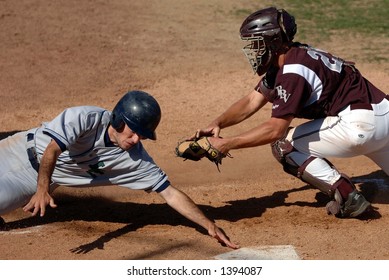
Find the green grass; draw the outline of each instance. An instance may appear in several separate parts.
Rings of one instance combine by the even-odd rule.
[[[344,39],[344,45],[350,44],[359,45],[360,51],[355,54],[350,54],[363,61],[378,63],[382,62],[387,63],[389,59],[387,51],[389,43],[389,0],[301,0],[277,0],[267,3],[255,3],[250,7],[245,7],[245,9],[237,9],[234,14],[241,17],[244,13],[248,14],[257,10],[271,5],[280,8],[284,8],[291,14],[295,16],[298,27],[296,38],[299,41],[306,43],[320,46],[323,42],[331,42],[334,34],[339,35],[335,40]]]
[[[387,63],[389,59],[387,51],[389,42],[389,0],[374,0],[370,1],[366,0],[328,0],[324,1],[314,0],[303,1],[295,0],[284,0],[284,4],[289,12],[295,16],[298,24],[298,35],[301,40],[309,39],[319,44],[324,41],[331,40],[331,34],[337,34],[344,38],[344,44],[358,44],[361,50],[355,54],[350,54],[350,56],[362,61],[374,63]]]
[[[324,1],[314,0],[303,1],[295,0],[285,0],[285,6],[289,7],[288,11],[296,16],[297,19],[310,22],[315,28],[323,36],[329,35],[332,31],[344,31],[371,35],[375,34],[379,36],[384,36],[389,37],[389,0],[375,0],[371,1],[365,0],[328,0]],[[307,33],[310,26],[303,26],[298,30],[303,33]]]

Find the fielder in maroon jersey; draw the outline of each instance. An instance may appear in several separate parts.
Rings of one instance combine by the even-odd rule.
[[[388,96],[365,79],[353,64],[324,51],[293,41],[297,28],[294,17],[282,9],[271,7],[256,12],[246,17],[240,29],[241,39],[249,43],[243,49],[255,73],[262,77],[253,91],[236,102],[206,127],[197,130],[196,137],[208,135],[212,145],[226,155],[230,150],[270,144],[275,157],[282,165],[286,172],[317,188],[331,198],[326,207],[328,213],[342,218],[357,217],[369,209],[370,204],[356,188],[350,179],[346,175],[339,172],[326,158],[331,157],[352,157],[364,155],[372,160],[389,175],[389,103]],[[219,138],[220,130],[237,124],[248,118],[261,109],[268,102],[272,103],[272,113],[269,119],[248,131],[232,137]],[[293,118],[302,118],[310,120],[294,128],[290,127]]]

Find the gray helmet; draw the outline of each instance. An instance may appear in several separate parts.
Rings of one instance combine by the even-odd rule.
[[[283,45],[291,43],[297,30],[297,26],[294,17],[282,9],[278,9],[274,7],[259,10],[248,16],[241,25],[240,32],[241,39],[249,41],[249,44],[244,47],[243,50],[253,69],[253,71],[259,75],[266,73],[273,61],[275,57],[276,52],[280,50]]]
[[[160,122],[161,116],[161,110],[157,101],[148,93],[141,91],[129,91],[119,101],[114,108],[112,112],[110,121],[113,128],[117,130],[121,128],[125,124],[133,131],[139,135],[149,139],[156,140],[156,135],[155,130]]]

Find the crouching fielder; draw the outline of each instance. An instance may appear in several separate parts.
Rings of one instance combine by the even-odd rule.
[[[206,127],[197,131],[196,136],[211,135],[208,139],[214,148],[226,155],[230,150],[271,144],[274,156],[283,166],[286,172],[319,189],[330,197],[327,207],[327,212],[341,218],[356,217],[368,210],[370,204],[356,188],[350,179],[346,175],[339,172],[326,158],[333,157],[345,158],[363,155],[371,159],[389,175],[389,103],[388,96],[363,77],[354,64],[308,45],[293,41],[297,28],[294,17],[284,10],[271,7],[253,13],[246,18],[240,28],[240,38],[248,43],[243,49],[255,73],[262,77],[253,91],[236,102]],[[272,103],[272,111],[270,119],[244,133],[230,137],[219,138],[220,130],[238,123],[248,118],[258,111],[268,102]],[[290,129],[291,122],[295,118],[309,119],[306,123]]]

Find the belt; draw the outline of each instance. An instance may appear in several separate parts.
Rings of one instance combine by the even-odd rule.
[[[350,110],[362,109],[369,110],[373,110],[373,106],[371,104],[367,103],[353,103],[355,104],[350,104]],[[386,95],[384,99],[389,100],[389,95]]]
[[[28,147],[26,151],[31,165],[38,173],[39,171],[39,163],[37,155],[36,149],[33,142],[34,138],[34,134],[32,133],[28,133],[27,136],[27,145]]]
[[[362,109],[369,110],[373,110],[373,108],[371,104],[367,103],[352,103],[354,104],[350,104],[350,110]]]

